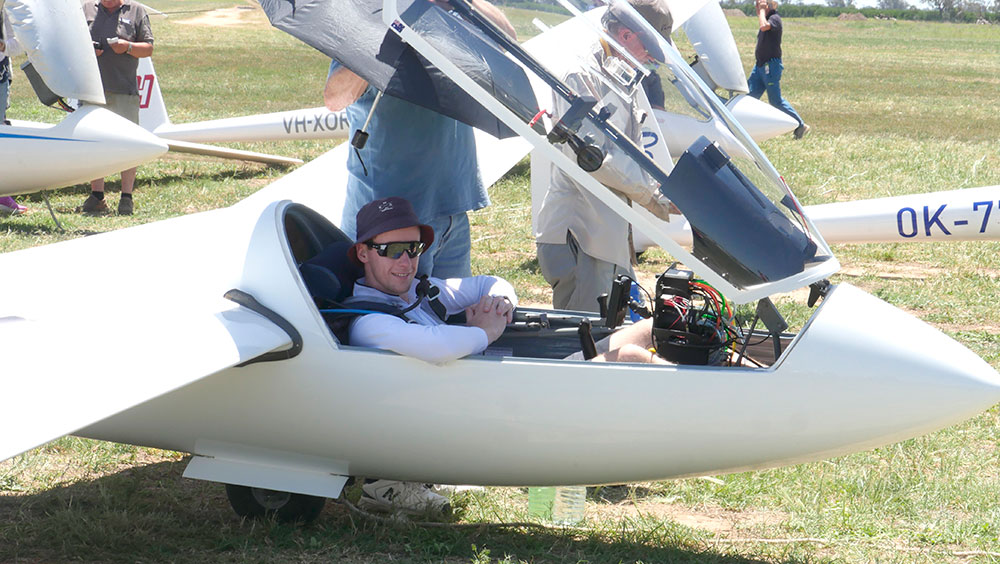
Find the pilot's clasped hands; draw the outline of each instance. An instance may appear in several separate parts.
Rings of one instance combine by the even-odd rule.
[[[486,332],[490,343],[494,342],[503,332],[507,324],[513,320],[514,305],[506,296],[483,296],[478,303],[465,309],[466,315],[466,325],[478,327]]]
[[[481,313],[492,313],[504,317],[507,323],[512,322],[514,306],[510,299],[505,296],[492,296],[488,295],[482,297],[479,303],[468,308]]]

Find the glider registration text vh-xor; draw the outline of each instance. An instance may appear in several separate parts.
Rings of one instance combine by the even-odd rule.
[[[346,112],[331,112],[324,107],[319,107],[179,124],[175,124],[170,121],[159,84],[159,77],[155,72],[151,58],[140,59],[138,71],[138,82],[140,90],[140,126],[163,138],[180,141],[203,143],[272,141],[304,139],[336,139],[349,137]]]

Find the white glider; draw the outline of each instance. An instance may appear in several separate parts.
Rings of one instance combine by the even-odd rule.
[[[11,126],[0,125],[0,168],[5,172],[0,177],[0,195],[19,194],[70,185],[115,173],[152,159],[168,151],[166,144],[136,125],[100,107],[87,106],[55,125],[17,121]],[[7,0],[3,8],[39,82],[44,84],[55,97],[78,99],[93,104],[104,104],[103,91],[86,24],[79,3],[74,0]]]
[[[338,497],[349,476],[362,475],[425,482],[512,485],[617,483],[758,469],[831,457],[920,435],[971,417],[1000,400],[1000,375],[975,354],[929,325],[847,284],[832,287],[798,335],[753,334],[767,341],[757,367],[619,364],[564,360],[565,351],[577,348],[578,313],[532,309],[499,340],[504,356],[465,358],[441,365],[339,342],[318,307],[300,265],[331,245],[350,244],[336,226],[346,197],[341,147],[309,163],[235,206],[0,256],[0,294],[19,297],[0,305],[0,342],[20,352],[3,364],[0,386],[17,400],[0,413],[0,460],[66,433],[193,453],[185,476],[228,483],[230,492],[248,492],[259,513],[277,512],[282,517],[315,516],[325,497]],[[650,222],[644,222],[656,239],[739,303],[822,280],[839,266],[813,224],[795,211],[796,200],[758,148],[734,131],[749,159],[727,156],[700,139],[680,158],[670,177],[681,176],[692,197],[678,204],[704,232],[720,235],[712,249],[691,255]],[[412,12],[386,0],[386,24],[568,173],[629,221],[644,223],[555,147],[450,63],[439,48],[459,38],[425,31],[427,24],[473,25],[427,4]],[[142,308],[108,308],[90,298],[90,288],[126,278],[150,297]],[[678,80],[710,115],[733,120],[670,46],[663,45]],[[786,272],[775,266],[772,247],[747,248],[762,233],[774,243],[808,241]],[[118,354],[98,356],[83,345],[94,332],[115,336]],[[701,205],[725,216],[732,225],[702,224]],[[344,271],[330,272],[331,281],[345,295]],[[744,182],[737,173],[750,165],[762,171]],[[655,171],[638,148],[630,158]],[[517,45],[502,45],[519,56]]]
[[[97,106],[86,106],[68,115],[57,125],[42,124],[13,120],[13,126],[0,126],[0,166],[5,172],[0,177],[0,195],[29,193],[40,190],[71,185],[118,172],[160,156],[168,150],[166,144],[128,120]]]
[[[142,58],[139,64],[137,79],[140,91],[140,103],[139,124],[145,129],[164,139],[200,143],[272,141],[317,139],[342,139],[350,136],[346,112],[332,112],[323,107],[310,108],[179,124],[171,123],[151,58]]]

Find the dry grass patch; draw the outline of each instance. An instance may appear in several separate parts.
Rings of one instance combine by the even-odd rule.
[[[842,268],[837,274],[850,278],[859,278],[873,276],[877,278],[891,280],[923,280],[946,274],[950,270],[942,268],[927,266],[926,264],[880,262],[876,263],[868,263]]]
[[[215,9],[192,18],[176,20],[176,23],[188,25],[219,27],[246,26],[269,26],[269,21],[260,6],[238,6],[230,8]]]
[[[734,511],[711,505],[692,508],[680,504],[651,501],[636,501],[627,500],[616,504],[600,504],[593,506],[588,505],[587,510],[592,520],[626,522],[630,520],[651,519],[673,522],[694,529],[706,531],[716,536],[737,537],[749,531],[757,531],[779,525],[789,518],[784,512],[759,510]]]

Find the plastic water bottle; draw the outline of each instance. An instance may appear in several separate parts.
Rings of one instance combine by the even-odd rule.
[[[552,512],[555,496],[555,487],[529,487],[528,513],[530,517],[533,517],[546,522],[551,521],[552,516]]]
[[[586,495],[586,486],[560,486],[556,487],[529,487],[529,500],[528,515],[559,525],[575,525],[583,520]]]
[[[555,488],[555,498],[553,503],[552,522],[558,525],[575,525],[581,522],[584,517],[586,494],[586,486],[560,486]]]

